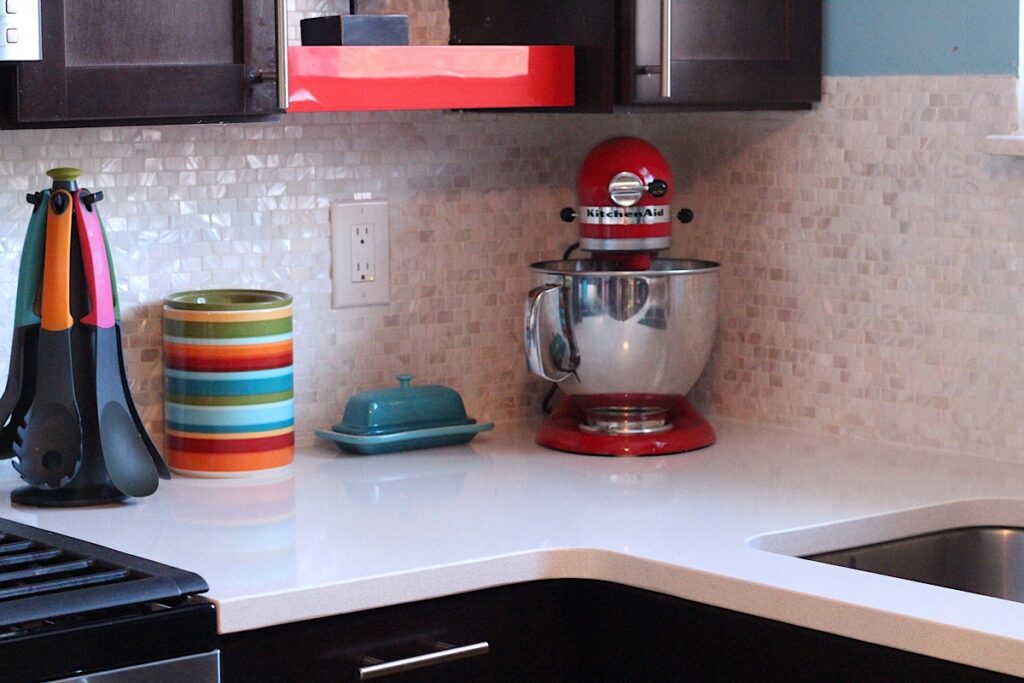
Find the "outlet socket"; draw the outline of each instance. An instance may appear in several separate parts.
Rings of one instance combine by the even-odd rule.
[[[376,258],[374,246],[374,226],[370,223],[350,225],[351,249],[351,264],[350,268],[351,282],[356,283],[374,282],[376,278]]]
[[[332,230],[332,306],[338,308],[388,304],[390,300],[390,263],[388,204],[383,201],[359,201],[333,204],[330,211]]]

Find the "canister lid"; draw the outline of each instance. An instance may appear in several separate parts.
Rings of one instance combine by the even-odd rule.
[[[292,303],[292,296],[282,292],[267,290],[237,289],[212,289],[210,290],[193,290],[174,293],[165,297],[164,304],[170,308],[184,310],[221,311],[265,310],[284,307]]]

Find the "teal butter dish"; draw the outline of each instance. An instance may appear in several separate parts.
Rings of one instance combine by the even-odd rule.
[[[476,434],[493,428],[493,423],[480,423],[467,416],[461,396],[451,388],[439,385],[412,386],[412,374],[397,375],[400,386],[358,393],[349,400],[342,419],[331,431],[318,430],[315,435],[336,444],[342,450],[364,454],[373,454],[469,443]]]

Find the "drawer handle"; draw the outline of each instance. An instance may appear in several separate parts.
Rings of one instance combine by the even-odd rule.
[[[374,679],[466,658],[483,655],[489,653],[489,642],[484,641],[473,644],[455,647],[440,642],[438,646],[444,648],[434,652],[392,661],[373,664],[359,668],[359,676],[362,681]]]

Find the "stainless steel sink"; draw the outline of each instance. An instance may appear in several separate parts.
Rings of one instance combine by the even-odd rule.
[[[1019,602],[1024,602],[1024,527],[971,526],[943,530],[915,536],[841,550],[803,556],[811,560]]]

